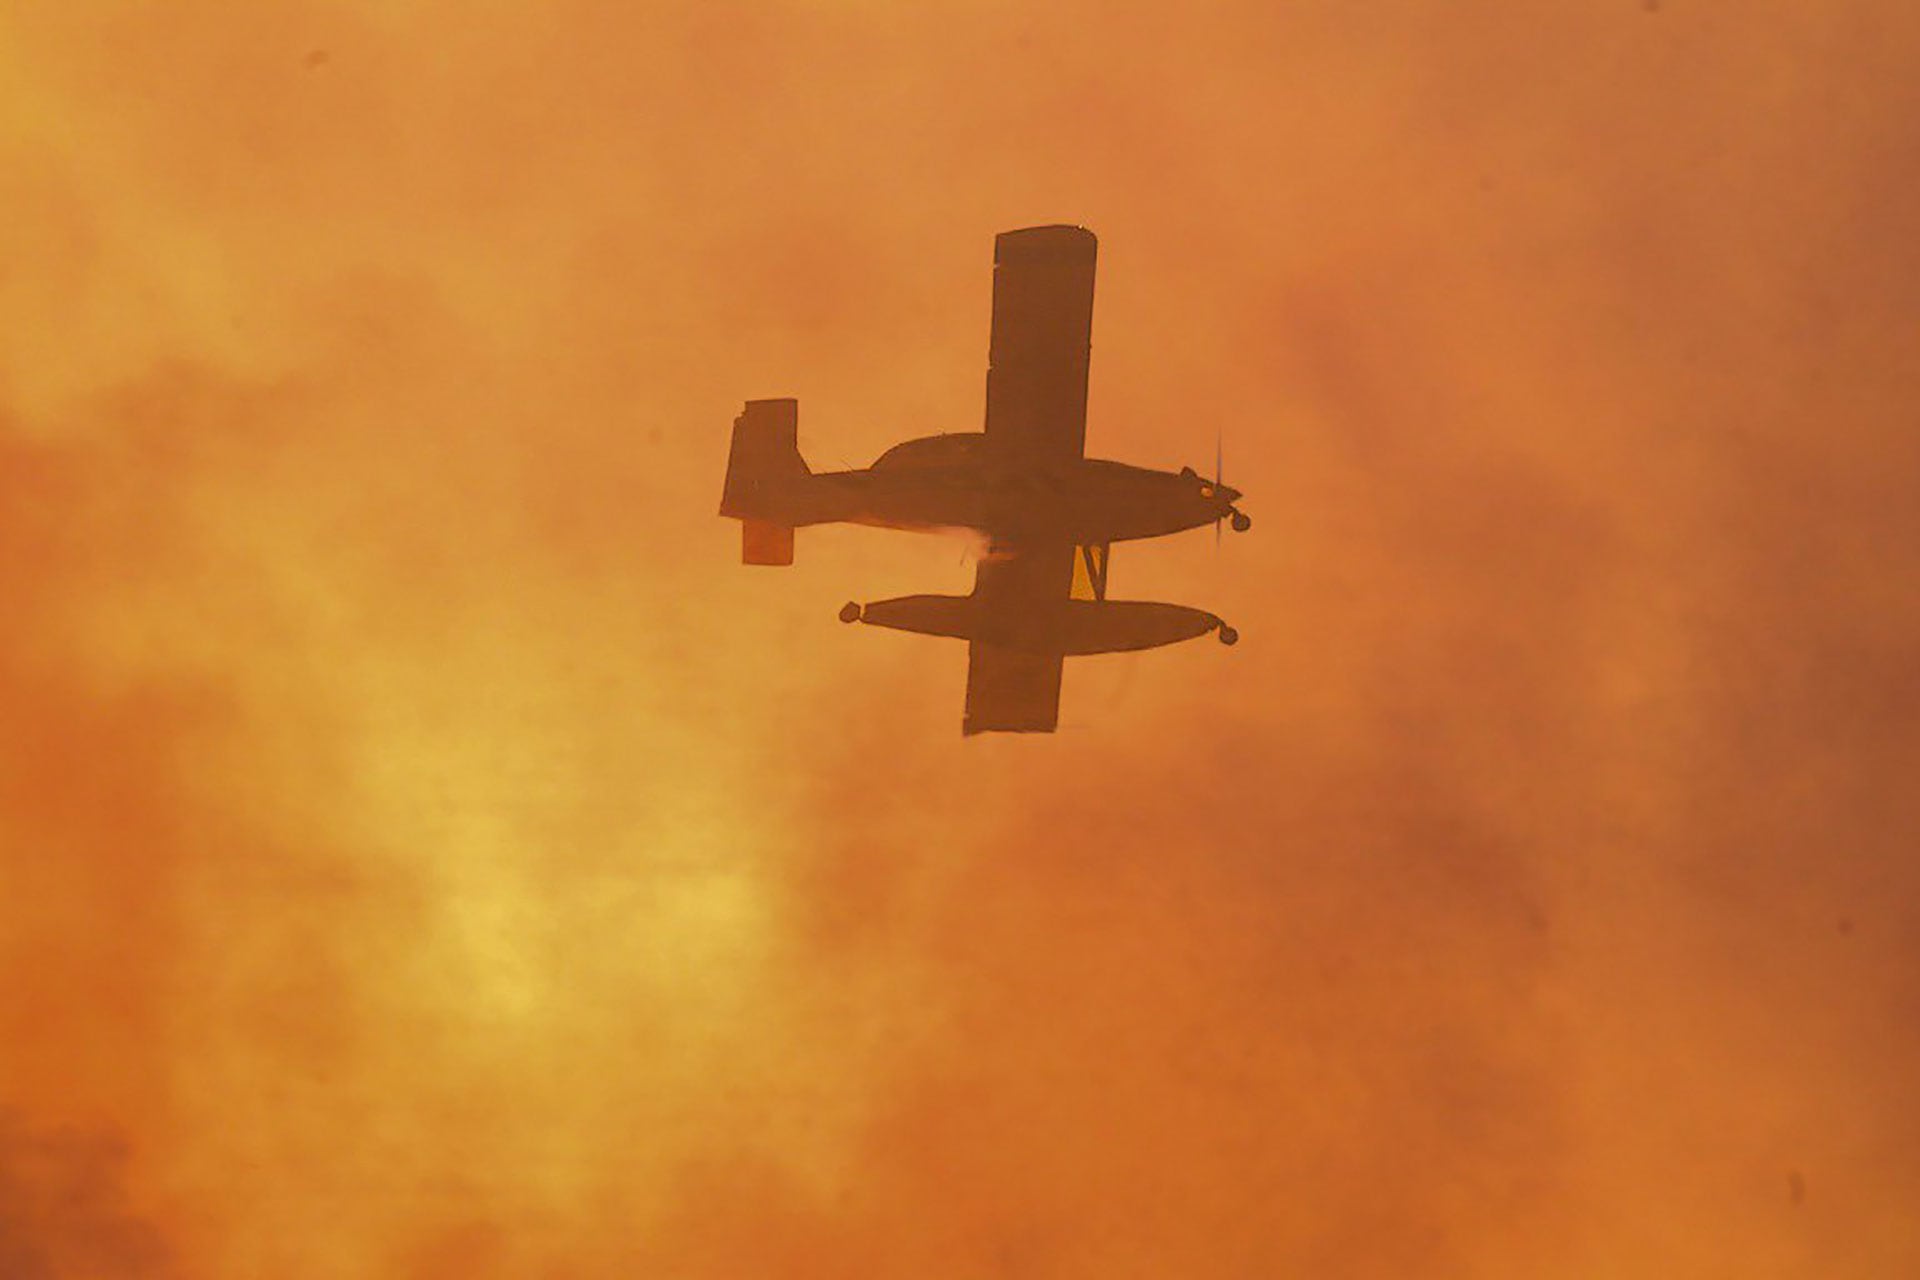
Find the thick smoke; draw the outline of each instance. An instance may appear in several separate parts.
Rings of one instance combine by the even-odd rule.
[[[121,1180],[127,1152],[117,1137],[71,1131],[36,1131],[10,1113],[0,1113],[0,1272],[13,1280],[64,1280],[68,1277],[99,1276],[123,1280],[155,1280],[172,1274],[165,1249],[152,1226],[132,1215]]]
[[[221,5],[210,1],[82,15],[53,5],[0,18],[0,826],[0,1266],[7,1276],[758,1275],[1900,1276],[1919,1269],[1910,1208],[1920,1196],[1920,919],[1914,831],[1916,457],[1916,19],[1903,4],[1210,4],[1178,15],[1135,5]],[[1114,591],[1217,609],[1246,639],[1070,665],[1059,736],[961,741],[959,648],[835,625],[842,600],[967,588],[967,547],[852,530],[805,531],[792,570],[745,570],[715,508],[729,420],[745,397],[795,394],[814,465],[860,464],[903,436],[978,426],[993,233],[1050,220],[1086,223],[1102,237],[1089,446],[1106,457],[1210,467],[1217,436],[1255,530],[1116,550]]]

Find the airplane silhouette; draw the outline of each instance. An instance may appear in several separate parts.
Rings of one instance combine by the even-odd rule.
[[[1237,532],[1250,528],[1250,519],[1234,506],[1241,493],[1188,468],[1172,474],[1084,456],[1096,238],[1080,226],[1041,226],[997,235],[984,432],[938,434],[897,444],[864,469],[814,474],[802,459],[797,446],[797,400],[749,400],[735,423],[719,514],[741,520],[743,564],[791,565],[796,527],[834,522],[919,531],[975,530],[989,541],[970,596],[917,595],[842,607],[840,620],[968,641],[969,667],[963,733],[1054,731],[1064,657],[1159,647],[1214,631],[1223,644],[1236,644],[1239,634],[1215,614],[1177,604],[1107,600],[1108,553],[1112,542],[1158,537],[1228,519]]]

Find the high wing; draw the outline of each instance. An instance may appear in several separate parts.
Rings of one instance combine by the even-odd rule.
[[[985,731],[1050,732],[1056,728],[1064,654],[1056,644],[1048,644],[1048,619],[1069,594],[1075,571],[1076,548],[1066,542],[1019,546],[996,545],[978,566],[973,596],[981,616],[975,637],[969,641],[969,665],[963,733],[969,735]]]
[[[1079,459],[1084,452],[1096,239],[1090,231],[1074,226],[1044,226],[1002,233],[995,239],[995,263],[985,426],[989,458],[1007,467],[1041,467]]]

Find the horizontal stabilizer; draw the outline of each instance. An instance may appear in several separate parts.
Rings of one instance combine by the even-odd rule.
[[[794,560],[794,527],[755,519],[744,519],[742,523],[742,563],[748,565],[791,566]]]
[[[797,401],[790,399],[748,401],[734,424],[720,510],[721,516],[794,523],[794,507],[810,474],[797,446]]]

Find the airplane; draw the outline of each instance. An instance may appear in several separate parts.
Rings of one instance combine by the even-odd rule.
[[[1155,648],[1212,632],[1226,646],[1237,643],[1238,632],[1213,613],[1180,605],[1106,598],[1110,544],[1173,534],[1226,520],[1239,532],[1251,527],[1234,490],[1190,467],[1173,474],[1084,456],[1096,237],[1082,226],[1049,225],[1004,232],[996,237],[984,431],[933,435],[894,445],[866,469],[813,473],[797,449],[798,404],[794,399],[749,400],[735,421],[719,514],[741,521],[744,565],[792,565],[796,528],[830,522],[929,532],[975,531],[987,541],[970,596],[917,595],[842,607],[841,621],[968,641],[970,659],[962,733],[1055,731],[1064,657]]]

